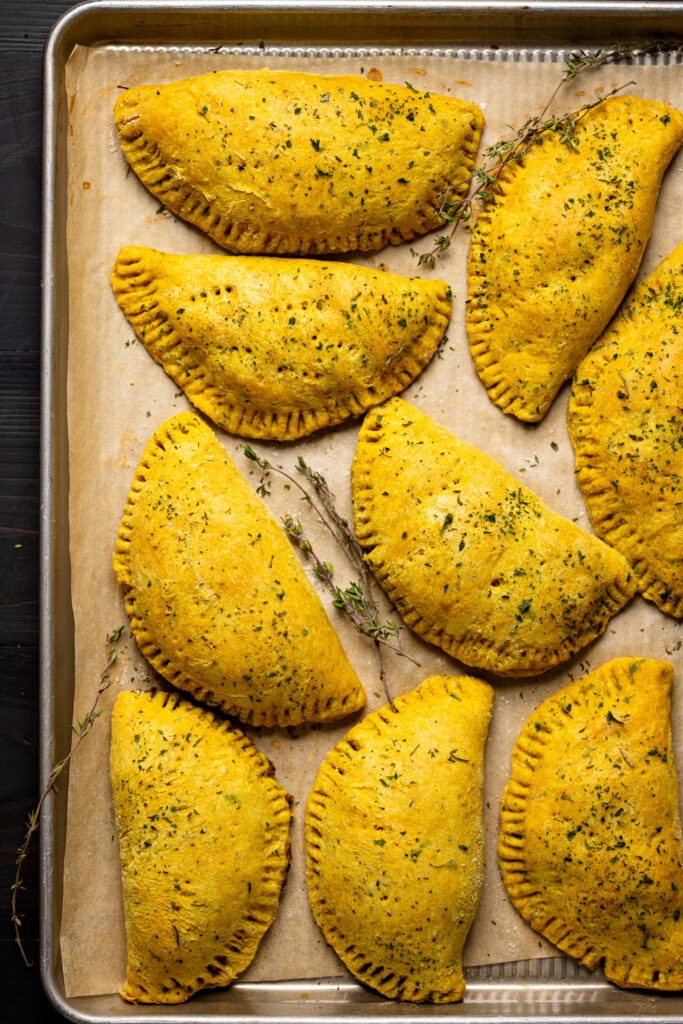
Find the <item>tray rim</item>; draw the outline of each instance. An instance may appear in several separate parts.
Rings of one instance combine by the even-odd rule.
[[[383,21],[421,14],[431,20],[457,17],[473,23],[484,17],[512,29],[521,15],[528,19],[530,33],[560,16],[587,20],[586,29],[604,20],[626,19],[636,28],[651,21],[679,22],[678,36],[683,40],[683,0],[644,0],[636,5],[630,0],[450,0],[266,0],[82,0],[56,20],[44,47],[42,198],[40,486],[39,685],[40,710],[39,777],[44,787],[55,762],[56,672],[55,614],[58,602],[54,568],[59,545],[65,543],[68,562],[68,519],[60,520],[60,509],[55,507],[55,470],[59,455],[55,434],[57,372],[55,366],[55,338],[60,326],[56,307],[65,273],[59,279],[54,260],[65,217],[60,218],[57,153],[64,127],[56,113],[56,101],[68,55],[65,48],[76,41],[88,45],[126,45],[121,36],[82,35],[101,19],[124,19],[134,14],[148,17],[174,13],[178,18],[195,19],[218,15],[228,20],[243,14],[280,16],[333,14],[350,19],[371,15]],[[60,991],[56,977],[59,955],[53,936],[61,911],[55,907],[55,847],[58,842],[57,797],[51,792],[43,808],[39,840],[40,940],[40,970],[43,987],[53,1006],[67,1019],[98,1024],[137,1021],[171,1024],[179,1019],[195,1024],[204,1024],[208,1020],[323,1024],[374,1024],[379,1017],[407,1024],[416,1024],[428,1014],[444,1020],[476,1024],[528,1021],[551,1024],[559,1018],[567,1024],[581,1024],[592,1019],[609,1024],[683,1021],[683,1014],[637,1013],[626,1017],[623,1012],[590,1014],[529,1013],[531,1006],[521,1007],[522,1015],[508,1012],[513,1002],[508,999],[506,1012],[480,1014],[466,1003],[424,1007],[395,1004],[396,1014],[386,1014],[387,1001],[356,1004],[360,1012],[290,1013],[295,1003],[284,1000],[284,1013],[218,1012],[212,1005],[182,1004],[182,1012],[122,1005],[113,1014],[91,1013],[82,1006],[86,996],[70,1000]],[[552,992],[570,985],[573,990],[613,991],[613,986],[600,979],[569,979],[468,981],[468,992],[500,990],[514,995],[514,989],[544,990],[546,1005],[552,1004]],[[285,991],[297,983],[236,983],[230,988],[248,996],[268,987]],[[354,980],[328,979],[337,990],[364,992]],[[157,41],[148,36],[142,46],[174,45],[160,27]],[[564,37],[546,47],[566,50],[573,44]],[[327,978],[305,981],[307,989],[326,983]],[[414,49],[409,45],[397,44],[386,49]],[[362,49],[362,44],[354,40],[347,48]],[[57,478],[60,485],[68,490],[68,481]],[[67,787],[63,786],[62,819]],[[308,42],[310,48],[325,44]],[[430,44],[430,53],[440,49]]]

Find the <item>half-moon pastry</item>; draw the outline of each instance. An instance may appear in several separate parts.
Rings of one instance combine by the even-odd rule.
[[[198,699],[254,725],[291,725],[307,721],[325,721],[345,716],[365,705],[365,694],[318,599],[280,526],[229,458],[208,427],[195,415],[187,412],[164,422],[147,443],[133,480],[118,533],[113,562],[131,622],[131,632],[150,665],[176,687],[190,692]]]
[[[140,86],[121,93],[115,104],[115,123],[125,158],[146,187],[172,212],[200,228],[222,246],[235,253],[311,254],[380,249],[434,229],[440,224],[440,195],[446,187],[462,183],[455,193],[464,196],[475,159],[483,123],[482,113],[470,102],[402,86],[372,82],[360,76],[333,76],[266,70],[217,72],[165,84]]]
[[[305,822],[308,891],[312,911],[328,942],[351,972],[386,997],[412,1001],[452,1002],[461,999],[465,990],[461,959],[462,949],[477,909],[483,878],[483,830],[482,811],[483,755],[493,698],[492,688],[478,679],[461,677],[432,677],[395,703],[395,713],[387,706],[367,716],[338,743],[323,761],[307,802]]]
[[[650,233],[659,186],[667,166],[683,141],[683,116],[669,106],[632,97],[612,97],[587,112],[577,122],[570,146],[559,132],[546,132],[519,163],[510,163],[501,174],[501,194],[483,211],[472,233],[469,256],[467,329],[474,366],[492,401],[504,411],[530,423],[542,419],[563,382],[571,376],[586,352],[606,327],[635,276]]]
[[[512,903],[531,927],[592,970],[604,957],[606,978],[620,986],[672,990],[683,988],[683,924],[681,920],[683,881],[678,793],[669,722],[672,669],[666,662],[620,657],[547,698],[529,717],[513,748],[511,776],[502,795],[498,852],[503,880]]]
[[[287,794],[271,776],[271,765],[247,737],[210,713],[168,693],[122,693],[117,697],[112,714],[110,773],[119,840],[127,940],[127,975],[123,998],[132,1003],[180,1003],[199,989],[227,985],[253,960],[260,940],[274,919],[288,866],[290,809]]]
[[[595,532],[622,553],[633,567],[639,592],[665,612],[683,618],[683,250],[680,244],[652,273],[634,288],[607,330],[579,366],[573,383],[568,410],[568,428],[575,454],[577,477]]]
[[[439,427],[433,420],[401,399],[395,398],[365,415],[351,472],[355,533],[373,573],[409,627],[420,636],[466,664],[507,676],[536,675],[567,659],[603,632],[608,621],[635,593],[634,577],[626,560],[612,548],[549,509],[493,459]]]
[[[271,257],[177,256],[129,245],[120,251],[112,273],[112,284],[119,305],[145,347],[198,408],[226,430],[249,437],[291,440],[359,414],[403,389],[421,372],[436,350],[446,330],[451,309],[450,290],[444,282],[401,277],[389,273],[343,263]]]

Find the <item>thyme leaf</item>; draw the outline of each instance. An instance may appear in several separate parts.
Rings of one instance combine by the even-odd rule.
[[[484,151],[482,164],[476,167],[468,177],[448,186],[438,197],[440,205],[438,212],[442,224],[449,229],[435,238],[433,248],[427,252],[413,254],[418,257],[418,264],[434,268],[438,257],[448,250],[457,227],[471,219],[477,207],[494,201],[501,191],[499,182],[502,173],[509,164],[521,162],[530,148],[541,141],[546,132],[555,132],[568,148],[576,150],[576,127],[586,113],[609,97],[635,83],[629,82],[615,88],[578,109],[560,116],[547,117],[548,111],[564,84],[573,80],[584,70],[615,60],[634,60],[637,55],[680,47],[660,41],[651,41],[635,48],[623,43],[616,43],[593,52],[579,51],[572,53],[566,64],[563,74],[541,113],[526,120],[511,138],[504,139],[490,146]]]
[[[333,566],[319,558],[301,522],[288,514],[281,521],[290,542],[312,560],[314,572],[331,593],[333,605],[346,615],[355,629],[373,641],[377,655],[380,679],[391,709],[396,710],[387,684],[382,654],[382,645],[419,666],[419,663],[402,649],[400,633],[403,627],[391,620],[380,622],[380,611],[374,596],[371,578],[360,546],[348,521],[339,514],[335,505],[335,498],[322,474],[310,467],[300,455],[295,470],[306,482],[306,486],[284,468],[258,456],[250,445],[241,446],[246,457],[255,463],[266,473],[274,471],[298,489],[304,501],[311,507],[318,520],[341,548],[358,577],[344,588],[335,583]]]

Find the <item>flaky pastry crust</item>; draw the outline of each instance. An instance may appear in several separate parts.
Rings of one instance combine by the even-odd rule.
[[[603,632],[610,618],[632,597],[636,587],[629,565],[617,551],[552,511],[489,456],[447,432],[422,412],[398,397],[367,413],[362,426],[351,473],[355,531],[373,573],[411,630],[466,664],[507,676],[536,675],[567,659]]]
[[[456,186],[455,195],[466,194],[484,120],[479,109],[465,101],[395,85],[372,82],[360,76],[330,76],[282,71],[232,71],[226,70],[165,84],[139,86],[122,93],[115,103],[116,126],[125,158],[146,187],[173,212],[203,230],[222,246],[235,253],[312,254],[378,249],[424,233],[440,225],[440,194],[447,186]]]
[[[405,277],[344,263],[271,257],[179,256],[128,245],[119,254],[112,273],[112,286],[120,308],[151,355],[183,390],[192,403],[225,430],[248,437],[292,440],[355,416],[405,388],[424,369],[444,336],[451,310],[450,289],[444,282]]]
[[[465,990],[461,958],[463,945],[477,909],[483,878],[483,830],[482,811],[483,755],[493,699],[492,687],[476,678],[432,677],[395,703],[395,712],[387,705],[352,728],[324,759],[307,802],[305,824],[308,892],[313,913],[327,940],[353,975],[387,997],[412,1001],[452,1002],[461,999]]]
[[[683,618],[683,500],[681,494],[683,475],[683,243],[631,292],[607,330],[577,369],[568,406],[568,429],[575,454],[577,478],[596,534],[619,550],[633,566],[639,592],[666,613]]]
[[[519,163],[511,162],[500,175],[501,194],[482,212],[472,233],[469,255],[467,329],[474,366],[492,401],[504,411],[530,423],[542,419],[563,382],[570,377],[585,354],[606,327],[635,276],[650,233],[659,186],[667,166],[683,141],[683,116],[671,106],[621,95],[607,99],[578,120],[570,147],[558,132],[546,132]]]
[[[678,792],[669,721],[672,666],[662,661],[620,657],[550,696],[530,715],[513,748],[511,774],[502,796],[498,853],[503,880],[512,903],[530,925],[562,950],[592,969],[604,958],[605,976],[619,986],[672,990],[683,989],[683,953],[681,915],[683,880]]]
[[[366,702],[363,689],[319,600],[278,523],[229,458],[208,427],[195,414],[183,413],[163,423],[148,442],[135,474],[117,536],[113,564],[131,622],[131,632],[150,665],[176,687],[190,692],[198,699],[254,725],[284,725],[336,719],[358,710]]]
[[[289,862],[289,797],[272,776],[270,763],[243,734],[209,712],[168,693],[120,693],[113,708],[110,773],[120,847],[127,944],[127,975],[122,997],[132,1003],[182,1003],[199,989],[228,985],[254,959],[261,938],[274,919]]]

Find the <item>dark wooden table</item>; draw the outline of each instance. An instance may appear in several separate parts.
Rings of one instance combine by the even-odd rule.
[[[22,841],[27,817],[38,797],[38,567],[40,292],[42,73],[42,47],[51,26],[73,3],[56,0],[0,0],[0,175],[2,194],[0,213],[0,462],[0,881],[0,1021],[63,1021],[43,994],[38,967],[26,968],[14,944],[10,916],[10,889],[14,876],[16,852]],[[25,890],[21,896],[24,942],[30,958],[37,963],[39,919],[36,842],[24,867]]]

